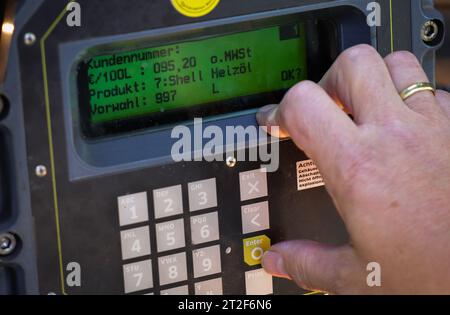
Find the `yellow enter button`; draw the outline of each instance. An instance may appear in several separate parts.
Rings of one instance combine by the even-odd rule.
[[[244,260],[249,266],[253,266],[261,264],[261,260],[265,251],[269,250],[271,244],[271,240],[265,235],[262,235],[254,237],[244,239],[243,242],[244,256]]]

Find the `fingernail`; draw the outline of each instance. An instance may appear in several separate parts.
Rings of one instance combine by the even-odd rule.
[[[271,120],[273,120],[273,114],[278,106],[279,105],[268,105],[263,107],[258,111],[258,112],[256,116],[258,123],[262,126],[266,126],[271,125]]]
[[[264,255],[262,261],[262,265],[266,272],[276,277],[283,278],[291,280],[291,278],[286,270],[283,258],[279,253],[272,251],[268,250]]]

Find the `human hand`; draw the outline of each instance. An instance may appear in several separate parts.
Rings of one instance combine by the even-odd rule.
[[[267,272],[277,276],[291,279],[304,288],[324,291],[336,294],[450,294],[450,94],[442,91],[417,93],[404,102],[398,94],[413,83],[429,81],[415,56],[407,52],[396,52],[383,59],[371,46],[361,45],[349,49],[341,55],[319,84],[303,81],[289,91],[280,105],[264,107],[258,115],[259,124],[269,127],[278,125],[282,136],[289,136],[311,158],[315,161],[323,176],[328,190],[347,228],[350,238],[349,244],[342,247],[334,247],[309,241],[292,241],[274,245],[264,256],[263,265]],[[381,287],[371,288],[365,283],[369,272],[365,269],[371,261],[381,265]],[[354,118],[353,122],[336,104],[343,104]]]

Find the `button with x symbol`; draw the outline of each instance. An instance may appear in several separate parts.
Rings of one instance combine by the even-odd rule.
[[[239,177],[240,183],[240,189],[241,201],[249,200],[264,197],[268,195],[267,186],[267,175],[266,171],[262,169],[255,170],[241,173],[240,173]]]

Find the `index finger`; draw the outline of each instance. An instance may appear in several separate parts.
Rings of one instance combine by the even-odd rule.
[[[347,149],[357,141],[358,128],[350,118],[345,114],[319,85],[309,81],[303,81],[298,84],[287,93],[281,104],[259,113],[258,120],[262,126],[268,126],[269,132],[275,125],[282,130],[281,134],[290,136],[295,143],[311,158],[315,161],[326,183],[332,185],[339,185],[339,162],[345,155]]]

